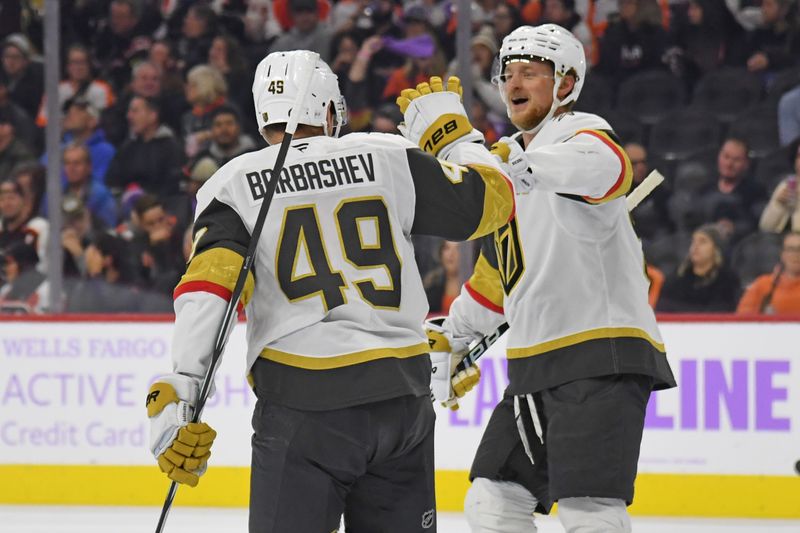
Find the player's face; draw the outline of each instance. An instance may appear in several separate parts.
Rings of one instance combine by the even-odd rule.
[[[518,129],[529,130],[535,127],[547,116],[553,101],[552,93],[554,81],[552,67],[546,63],[537,61],[533,62],[516,62],[508,64],[505,69],[506,79],[504,86],[505,95],[511,121]]]

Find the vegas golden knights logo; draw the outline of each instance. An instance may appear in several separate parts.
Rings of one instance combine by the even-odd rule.
[[[515,217],[505,226],[495,232],[495,245],[498,261],[498,267],[505,294],[509,295],[519,281],[521,277],[525,267],[516,219]]]

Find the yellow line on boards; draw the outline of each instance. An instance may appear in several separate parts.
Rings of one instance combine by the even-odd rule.
[[[633,515],[773,518],[800,519],[800,477],[778,476],[641,474],[637,478],[635,503],[630,510]],[[7,481],[0,484],[0,504],[133,505],[161,506],[170,482],[155,466],[21,465],[0,465],[0,478]],[[192,506],[247,507],[249,495],[249,469],[244,467],[216,467],[212,465],[195,488],[181,486],[176,497],[175,505]],[[463,498],[469,486],[467,471],[438,470],[436,474],[437,494],[437,508],[441,511],[460,512],[463,508]]]

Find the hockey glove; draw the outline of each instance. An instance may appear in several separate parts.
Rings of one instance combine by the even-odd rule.
[[[432,363],[431,392],[433,399],[454,410],[458,409],[458,398],[462,397],[475,386],[480,377],[480,370],[474,365],[464,371],[459,372],[455,377],[451,375],[469,349],[466,342],[455,339],[443,328],[444,318],[437,318],[425,321],[426,333],[430,348],[430,355]]]
[[[403,136],[416,144],[423,150],[437,157],[445,158],[454,144],[464,142],[484,142],[484,136],[471,125],[461,100],[462,90],[459,79],[454,76],[448,78],[446,88],[440,77],[434,76],[427,82],[421,83],[414,89],[404,89],[396,101],[404,117],[404,122],[397,126]]]
[[[510,137],[503,137],[492,145],[491,149],[491,153],[497,157],[501,164],[501,168],[506,174],[512,178],[516,190],[523,192],[529,191],[533,186],[532,171],[530,167],[524,150],[516,140]]]
[[[172,480],[193,487],[197,485],[199,478],[206,470],[211,448],[216,434],[206,423],[190,423],[199,392],[197,383],[193,378],[180,374],[170,374],[159,378],[151,387],[147,397],[146,405],[151,424],[150,449],[157,461],[160,468]]]

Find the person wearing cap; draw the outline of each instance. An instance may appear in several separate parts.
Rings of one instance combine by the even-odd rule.
[[[472,60],[471,70],[473,91],[478,98],[487,106],[489,111],[499,117],[505,117],[506,108],[495,87],[491,82],[492,68],[494,60],[498,52],[498,43],[490,26],[484,26],[479,32],[474,35],[471,42]],[[455,58],[449,65],[448,73],[455,76],[458,72],[458,66]]]
[[[289,9],[291,17],[294,23],[290,30],[284,33],[276,39],[270,47],[269,52],[300,50],[313,50],[320,54],[321,59],[326,62],[330,60],[331,48],[333,33],[329,26],[324,22],[320,20],[318,9],[317,0],[289,0]]]
[[[29,41],[24,35],[17,33],[7,36],[2,44],[2,60],[0,64],[0,78],[4,79],[12,100],[22,107],[30,117],[36,117],[44,90],[44,75],[41,63],[32,61],[33,50]]]
[[[6,109],[0,109],[0,179],[10,176],[14,169],[25,163],[36,161],[29,148],[15,134],[16,129],[10,112]]]
[[[31,245],[24,242],[16,242],[0,250],[0,305],[0,314],[39,314],[46,311],[49,303],[49,283],[43,273],[39,272],[36,268],[39,259],[35,248]]]
[[[91,156],[92,181],[101,185],[105,183],[105,176],[111,161],[116,153],[116,148],[108,141],[102,128],[99,127],[100,111],[89,99],[82,95],[67,100],[64,105],[64,118],[62,126],[64,130],[62,150],[71,144],[81,144],[86,146]],[[47,154],[45,151],[40,160],[43,165],[47,165]],[[62,172],[62,180],[67,178]]]
[[[723,247],[725,243],[716,225],[708,224],[698,228],[693,232],[688,254],[675,273],[668,275],[662,288],[656,309],[661,312],[705,313],[710,312],[722,313],[735,311],[741,292],[741,284],[737,273],[726,265]]]

